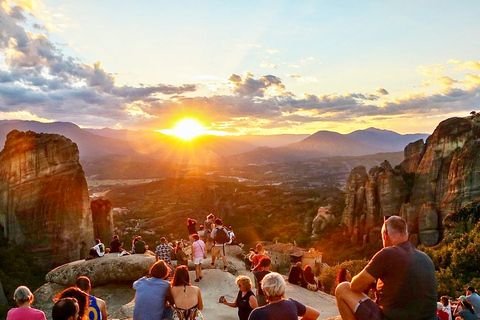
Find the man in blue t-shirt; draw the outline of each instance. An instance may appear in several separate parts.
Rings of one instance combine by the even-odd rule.
[[[473,306],[474,307],[477,318],[480,318],[480,297],[476,292],[475,288],[471,286],[468,286],[466,290],[466,300],[468,300]]]
[[[397,216],[392,216],[385,221],[382,230],[383,249],[376,253],[364,269],[349,282],[343,282],[337,286],[335,294],[339,311],[343,319],[378,320],[388,319],[393,320],[435,320],[437,306],[436,302],[437,286],[435,271],[433,263],[425,253],[415,249],[408,239],[408,232],[405,220]],[[377,280],[376,291],[377,299],[375,303],[363,293]]]

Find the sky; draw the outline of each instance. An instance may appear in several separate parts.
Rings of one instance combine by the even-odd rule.
[[[431,133],[441,120],[454,116],[466,116],[480,107],[480,1],[388,1],[322,1],[170,1],[76,0],[14,1],[0,0],[0,119],[18,119],[48,122],[67,121],[87,128],[146,129],[168,129],[184,117],[196,118],[209,130],[234,134],[313,134],[321,129],[343,133],[373,127],[404,133]]]

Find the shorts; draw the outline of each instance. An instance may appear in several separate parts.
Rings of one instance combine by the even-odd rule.
[[[356,306],[354,312],[356,317],[360,320],[386,320],[386,319],[383,315],[381,308],[373,301],[369,298],[365,296]]]
[[[203,261],[203,257],[198,257],[200,258],[194,258],[194,260],[193,260],[195,265],[198,265],[202,263]]]
[[[223,257],[225,256],[224,251],[224,247],[222,246],[215,246],[211,249],[212,255],[212,256]]]

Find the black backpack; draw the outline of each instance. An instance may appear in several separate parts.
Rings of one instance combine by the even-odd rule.
[[[227,230],[223,227],[219,228],[216,228],[216,231],[214,240],[216,244],[224,244],[230,241],[230,238]]]

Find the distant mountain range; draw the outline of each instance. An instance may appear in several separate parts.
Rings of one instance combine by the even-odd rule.
[[[300,141],[275,148],[264,147],[242,154],[234,156],[236,161],[255,163],[275,162],[304,161],[309,159],[339,156],[361,156],[371,154],[402,151],[407,144],[421,139],[425,139],[429,136],[426,134],[410,134],[402,135],[392,131],[369,128],[368,129],[355,131],[348,134],[341,134],[329,131],[320,131]]]
[[[215,136],[203,136],[198,138],[192,143],[151,130],[135,131],[131,130],[97,129],[83,129],[72,123],[61,122],[47,123],[32,121],[10,120],[2,120],[0,124],[0,137],[3,146],[7,133],[13,130],[49,133],[55,133],[63,135],[75,142],[79,146],[81,160],[87,160],[121,158],[148,158],[161,160],[162,162],[191,163],[201,164],[206,161],[210,164],[221,163],[225,157],[235,162],[258,163],[294,161],[303,161],[312,158],[339,156],[358,156],[377,153],[401,151],[408,143],[421,139],[427,139],[428,134],[413,134],[401,135],[395,132],[373,128],[355,131],[349,134],[341,134],[329,131],[320,131],[312,135],[292,135],[256,136],[252,135],[223,137]]]

